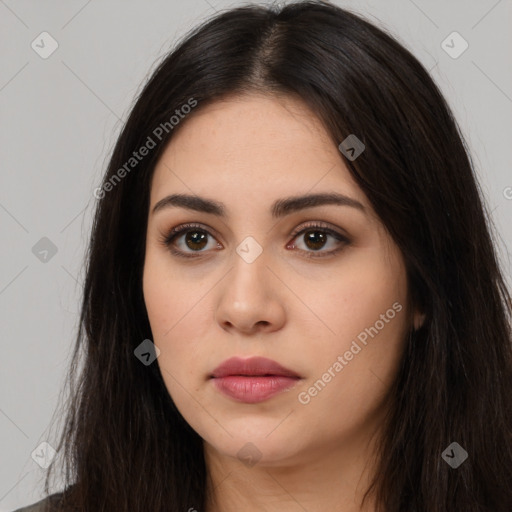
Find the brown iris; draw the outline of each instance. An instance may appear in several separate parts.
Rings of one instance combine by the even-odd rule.
[[[309,231],[304,235],[307,246],[312,249],[321,249],[326,242],[326,234],[322,232],[318,231]]]
[[[203,249],[207,242],[207,234],[203,232],[199,231],[189,231],[185,236],[185,242],[190,249],[197,250]]]

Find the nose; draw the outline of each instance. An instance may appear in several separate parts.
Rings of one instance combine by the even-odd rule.
[[[256,260],[249,263],[237,254],[234,255],[234,264],[217,288],[218,296],[216,315],[216,321],[223,330],[247,334],[253,334],[259,332],[272,332],[282,328],[286,320],[286,312],[283,301],[285,290],[282,283],[276,276],[276,271],[270,267],[264,251]]]

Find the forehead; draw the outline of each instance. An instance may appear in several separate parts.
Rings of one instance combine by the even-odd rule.
[[[336,145],[331,139],[318,117],[299,99],[290,97],[278,97],[258,95],[245,95],[217,101],[195,111],[182,121],[183,124],[170,141],[156,165],[152,182],[152,205],[167,193],[177,192],[213,195],[226,191],[226,201],[235,200],[234,193],[247,199],[257,196],[272,201],[272,191],[286,192],[290,195],[311,192],[335,191],[349,195],[368,205],[365,196],[351,176]]]

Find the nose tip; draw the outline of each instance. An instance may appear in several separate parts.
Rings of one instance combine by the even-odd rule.
[[[253,334],[259,331],[269,332],[282,326],[285,321],[285,313],[281,296],[282,288],[274,280],[263,273],[268,273],[268,268],[256,260],[249,264],[242,258],[231,270],[224,283],[219,289],[219,297],[216,318],[219,325],[225,330],[236,330],[245,334]]]

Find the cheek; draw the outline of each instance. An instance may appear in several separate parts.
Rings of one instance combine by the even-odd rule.
[[[387,311],[392,309],[388,315],[399,320],[392,320],[386,326],[386,331],[390,330],[390,325],[400,323],[405,316],[405,305],[407,297],[407,285],[405,271],[398,258],[390,259],[384,256],[381,252],[373,250],[359,251],[354,257],[346,260],[344,265],[339,268],[326,285],[316,292],[314,302],[319,315],[334,333],[340,335],[344,338],[356,336],[361,331],[373,325]],[[395,310],[391,308],[396,301],[403,307],[401,313],[394,316]]]
[[[400,300],[397,293],[373,288],[375,295],[370,297],[362,287],[343,298],[347,303],[326,302],[325,314],[329,316],[331,329],[336,333],[319,340],[304,350],[304,359],[311,362],[308,379],[297,393],[303,392],[297,399],[308,409],[303,411],[318,424],[318,431],[335,433],[340,430],[356,432],[379,415],[384,398],[396,376],[404,345],[406,312],[405,303]],[[327,410],[331,411],[328,418],[325,414]]]
[[[168,386],[172,384],[173,380],[169,375],[175,375],[178,370],[187,367],[185,359],[194,353],[189,343],[188,349],[181,341],[187,339],[186,332],[183,332],[183,328],[187,323],[187,314],[192,308],[186,296],[181,292],[187,288],[180,286],[178,279],[170,269],[164,258],[148,251],[146,258],[143,277],[143,294],[154,343],[160,351],[157,361],[162,371],[162,375]]]
[[[191,287],[183,273],[178,272],[178,265],[171,265],[170,256],[162,251],[150,246],[147,251],[143,276],[143,291],[145,303],[153,335],[156,339],[164,343],[182,324],[186,324],[189,315],[194,309],[198,300],[197,288]]]
[[[323,322],[330,330],[310,347],[305,346],[311,361],[315,361],[315,368],[308,380],[314,383],[325,374],[325,379],[334,382],[326,386],[332,390],[324,395],[335,401],[349,402],[356,406],[359,400],[372,400],[391,383],[396,373],[403,348],[407,327],[407,287],[405,271],[398,258],[391,260],[371,250],[366,253],[359,252],[357,260],[352,261],[331,280],[328,287],[315,295],[315,308]],[[343,356],[342,370],[333,367],[338,360],[338,356]],[[324,373],[331,369],[337,376],[332,379]]]
[[[178,265],[171,265],[169,256],[162,251],[158,251],[150,248],[147,252],[143,276],[143,292],[154,343],[160,351],[157,361],[169,394],[180,402],[189,400],[190,396],[186,391],[194,394],[195,388],[206,376],[206,370],[211,368],[214,363],[209,352],[205,350],[205,343],[209,340],[208,335],[211,331],[213,312],[204,310],[208,297],[201,298],[213,286],[205,282],[204,278],[196,276],[192,281],[190,274],[178,270]]]

